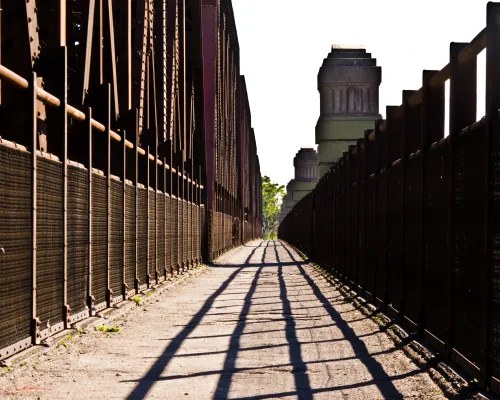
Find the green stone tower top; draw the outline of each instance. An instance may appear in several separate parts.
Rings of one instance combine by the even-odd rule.
[[[381,81],[381,67],[376,66],[376,61],[362,46],[333,45],[328,57],[324,59],[318,75],[318,88],[320,95],[320,116],[316,126],[316,143],[318,147],[318,156],[319,178],[323,175],[335,161],[337,161],[348,148],[349,144],[355,144],[357,139],[363,135],[365,129],[373,128],[374,120],[380,118],[379,109],[379,88]]]

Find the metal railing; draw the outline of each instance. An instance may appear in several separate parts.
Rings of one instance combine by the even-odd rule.
[[[450,48],[450,63],[440,71],[423,71],[423,87],[417,91],[403,91],[403,105],[387,108],[386,120],[377,120],[373,130],[368,130],[321,179],[315,189],[295,206],[279,227],[279,237],[300,249],[386,313],[401,323],[420,339],[435,348],[444,359],[458,364],[484,387],[500,393],[500,211],[500,120],[498,111],[500,107],[500,3],[489,3],[487,7],[487,27],[470,43],[451,43]],[[486,117],[476,122],[476,56],[486,47]],[[444,138],[445,104],[444,81],[450,79],[450,135]]]

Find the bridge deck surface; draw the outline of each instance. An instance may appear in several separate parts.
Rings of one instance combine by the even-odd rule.
[[[313,399],[347,398],[351,399],[444,398],[443,394],[426,373],[419,370],[372,321],[366,318],[349,303],[291,248],[279,242],[255,241],[231,252],[206,272],[152,298],[148,304],[136,308],[117,322],[120,332],[107,334],[98,332],[75,336],[64,345],[37,357],[30,358],[27,363],[0,377],[0,398],[124,399],[128,398],[197,399]]]

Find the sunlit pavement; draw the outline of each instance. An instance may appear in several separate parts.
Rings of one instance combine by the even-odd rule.
[[[87,334],[72,342],[66,350],[44,356],[37,366],[29,365],[10,378],[4,378],[3,390],[10,397],[25,397],[15,388],[30,386],[47,389],[33,392],[34,398],[83,398],[242,399],[323,399],[346,398],[350,399],[445,398],[426,373],[419,370],[374,323],[358,311],[348,302],[290,247],[279,241],[255,241],[231,252],[205,273],[183,285],[157,296],[157,301],[135,310],[117,325],[122,329],[118,334]]]

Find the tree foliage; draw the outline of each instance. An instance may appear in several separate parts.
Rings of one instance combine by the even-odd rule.
[[[266,239],[273,239],[277,238],[277,231],[279,223],[280,210],[284,195],[286,194],[284,185],[280,185],[276,183],[271,182],[271,180],[268,176],[264,176],[262,182],[263,204],[263,234]]]

